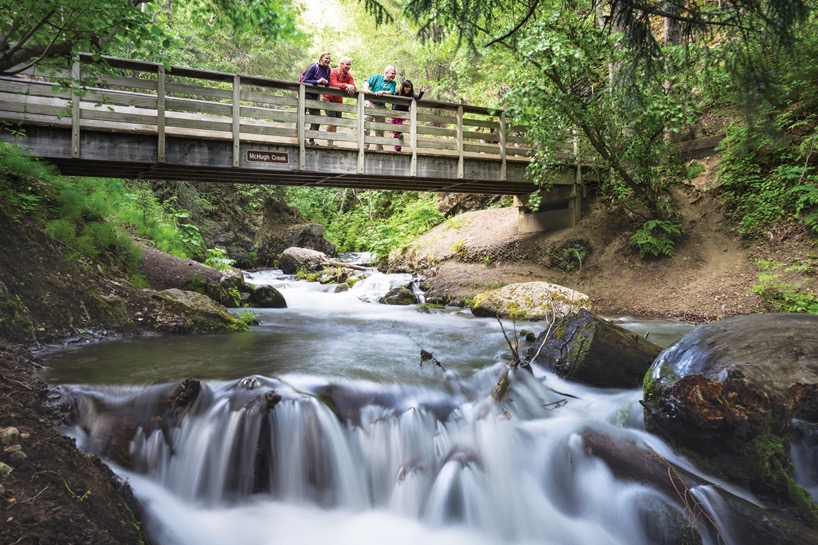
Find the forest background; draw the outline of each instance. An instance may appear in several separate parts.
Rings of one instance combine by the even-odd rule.
[[[530,0],[463,2],[456,0],[246,0],[197,0],[116,2],[3,0],[0,12],[0,72],[11,76],[31,65],[67,67],[78,51],[295,81],[321,51],[352,58],[357,83],[393,64],[399,76],[430,86],[429,98],[504,108],[525,130],[536,150],[528,175],[547,188],[553,149],[576,135],[594,156],[605,181],[591,190],[596,198],[628,215],[632,251],[643,259],[672,258],[683,232],[671,191],[693,191],[689,181],[702,171],[700,162],[684,162],[675,146],[680,141],[711,135],[723,135],[718,183],[714,188],[743,238],[762,238],[786,223],[814,237],[818,230],[818,177],[816,170],[818,44],[813,3],[794,0],[731,3],[621,0],[565,2]],[[192,217],[213,204],[207,190],[189,185],[161,186],[135,181],[66,181],[18,151],[3,147],[3,173],[26,173],[45,183],[24,184],[5,174],[0,182],[0,207],[5,215],[26,214],[38,219],[50,234],[88,258],[118,248],[135,264],[137,251],[127,240],[132,233],[153,240],[161,250],[224,267],[232,261],[220,248],[207,248]],[[251,212],[273,198],[326,228],[326,236],[341,251],[375,251],[381,258],[446,218],[436,195],[402,192],[238,186],[234,197]],[[757,288],[779,310],[818,311],[818,301],[809,287],[783,285],[770,275]],[[503,206],[510,201],[483,200],[482,205]],[[784,265],[811,269],[812,262]]]

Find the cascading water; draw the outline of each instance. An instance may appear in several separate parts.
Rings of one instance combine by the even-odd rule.
[[[693,531],[679,498],[647,485],[624,481],[585,445],[589,434],[668,461],[694,474],[699,474],[658,439],[641,430],[640,391],[603,391],[564,381],[540,369],[512,372],[512,389],[500,406],[489,396],[503,368],[504,339],[496,322],[447,311],[435,315],[361,302],[389,288],[394,279],[380,275],[345,294],[333,294],[314,285],[262,278],[259,282],[279,283],[290,308],[262,313],[262,326],[248,336],[208,336],[166,347],[163,370],[155,375],[162,384],[150,386],[131,384],[121,376],[99,377],[100,364],[116,359],[116,351],[128,351],[121,373],[128,377],[138,361],[133,344],[115,343],[52,355],[49,379],[60,383],[75,412],[74,434],[81,448],[103,455],[131,484],[148,512],[151,531],[161,545],[317,543],[463,544],[644,545],[679,543]],[[712,521],[730,508],[722,501],[725,493],[746,503],[754,500],[715,482],[691,489]],[[739,545],[742,539],[701,526],[704,543]],[[418,344],[445,360],[446,370],[417,364]],[[211,354],[219,344],[236,367],[231,369],[216,356],[213,369],[197,349]],[[207,380],[180,382],[195,366]],[[154,341],[143,341],[153,359],[142,364],[157,365]],[[89,368],[97,371],[80,387],[71,377],[85,375]]]

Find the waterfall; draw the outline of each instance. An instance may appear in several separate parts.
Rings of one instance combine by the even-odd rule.
[[[632,419],[633,392],[593,397],[588,389],[581,400],[550,389],[541,378],[521,370],[513,375],[513,386],[507,402],[499,408],[488,395],[462,400],[456,407],[444,402],[444,393],[419,388],[408,390],[364,382],[331,383],[290,377],[292,383],[256,376],[233,382],[203,384],[194,403],[175,409],[169,400],[179,385],[107,389],[69,388],[77,418],[73,431],[82,448],[112,459],[127,477],[153,493],[152,501],[211,513],[235,510],[243,515],[263,505],[298,506],[308,512],[345,513],[354,520],[374,516],[413,522],[413,531],[434,532],[436,539],[450,531],[489,543],[534,543],[654,544],[662,530],[649,523],[655,512],[677,511],[677,518],[684,518],[672,501],[649,487],[618,480],[601,460],[586,452],[582,434],[590,427],[637,442],[658,442],[643,432],[616,424]],[[168,543],[210,543],[205,535],[191,541],[189,528],[182,536],[166,537]],[[122,431],[129,433],[126,456],[111,447],[123,444]],[[269,402],[273,389],[282,399],[272,406]],[[161,519],[174,511],[163,509],[153,515]]]
[[[253,273],[252,282],[282,289],[288,309],[257,309],[261,324],[248,334],[149,338],[97,345],[50,355],[47,377],[60,389],[69,420],[66,430],[83,450],[100,455],[119,475],[128,480],[146,513],[146,526],[157,545],[313,545],[317,544],[464,545],[674,545],[701,542],[705,545],[763,545],[786,542],[765,531],[778,515],[745,492],[702,473],[661,440],[644,431],[639,390],[595,389],[565,380],[537,367],[510,373],[511,386],[499,406],[490,395],[506,365],[508,343],[496,320],[478,318],[453,308],[420,313],[417,308],[372,304],[389,288],[411,282],[411,277],[373,273],[349,290],[336,293],[332,286],[301,282],[273,271]],[[804,424],[793,450],[799,481],[815,493],[818,432]],[[629,329],[644,327],[656,338],[678,338],[679,323],[656,324],[627,319]],[[773,530],[791,531],[805,543],[817,542],[799,526],[775,522]],[[445,371],[417,358],[422,348],[444,363]],[[516,327],[538,329],[537,324],[517,323],[505,326],[516,335]]]

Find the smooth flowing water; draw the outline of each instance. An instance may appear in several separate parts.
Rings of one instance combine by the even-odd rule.
[[[639,390],[601,390],[565,381],[541,369],[512,373],[512,388],[500,408],[490,397],[510,353],[499,322],[455,309],[433,310],[382,305],[375,302],[390,286],[409,282],[409,276],[374,274],[347,292],[333,293],[332,286],[293,281],[273,271],[255,274],[248,280],[280,288],[289,308],[258,311],[262,324],[243,334],[143,338],[96,344],[46,355],[48,381],[59,386],[75,406],[76,424],[70,431],[83,449],[105,455],[117,472],[129,480],[148,513],[150,531],[162,545],[373,544],[645,545],[668,542],[668,522],[685,517],[672,500],[653,488],[617,479],[609,467],[585,448],[583,438],[589,432],[627,442],[698,474],[657,438],[643,431]],[[666,346],[691,328],[675,322],[624,319],[622,324]],[[719,499],[708,484],[690,493],[717,514]],[[201,391],[190,406],[178,401],[181,385],[193,389],[187,378],[201,380]],[[503,323],[510,336],[524,328],[540,333],[544,323]],[[720,536],[705,534],[705,543],[741,544],[727,532]],[[430,352],[442,365],[421,364],[421,349]]]

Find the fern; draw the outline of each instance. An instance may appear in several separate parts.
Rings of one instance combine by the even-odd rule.
[[[787,194],[795,199],[795,208],[794,213],[795,217],[799,219],[814,232],[818,234],[818,186],[811,184],[803,184],[792,187]]]
[[[656,257],[675,257],[675,242],[682,234],[682,228],[679,224],[664,220],[648,220],[630,239],[630,244],[638,251],[639,255],[643,258],[649,255]]]

